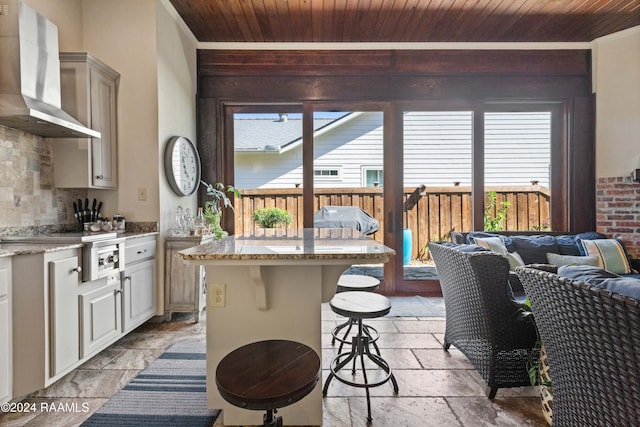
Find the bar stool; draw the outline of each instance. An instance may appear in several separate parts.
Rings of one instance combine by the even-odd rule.
[[[339,279],[337,285],[337,293],[355,291],[374,292],[379,288],[380,280],[373,277],[365,275],[343,274]],[[341,342],[337,353],[342,352],[343,344],[351,342],[347,338],[353,326],[357,326],[357,319],[350,319],[334,328],[332,332],[332,346],[337,341]],[[372,327],[367,324],[363,325],[364,333],[369,335],[370,341],[374,346],[378,354],[381,354],[376,343],[378,332]],[[347,328],[344,334],[341,338],[338,336],[344,328]]]
[[[285,340],[268,340],[248,344],[230,352],[219,363],[216,370],[216,385],[221,396],[229,403],[240,408],[252,410],[266,410],[263,420],[263,427],[281,427],[283,421],[281,416],[275,417],[277,409],[290,405],[300,400],[313,390],[320,378],[320,358],[314,350],[301,343]]]
[[[330,365],[330,373],[323,387],[323,396],[326,396],[330,382],[334,378],[343,383],[354,387],[365,388],[368,414],[367,421],[372,422],[369,388],[379,386],[391,380],[396,394],[398,393],[398,385],[388,363],[378,354],[373,354],[370,350],[370,337],[364,332],[363,319],[369,319],[382,317],[388,314],[391,308],[390,300],[386,297],[377,293],[357,291],[337,293],[330,302],[330,307],[335,313],[356,320],[358,329],[356,335],[352,337],[352,345],[349,352],[339,353],[332,361]],[[385,373],[379,378],[372,382],[368,381],[364,355]],[[354,361],[350,379],[340,375],[340,370],[353,360]],[[358,381],[353,378],[356,374],[356,358],[360,359],[363,382]]]

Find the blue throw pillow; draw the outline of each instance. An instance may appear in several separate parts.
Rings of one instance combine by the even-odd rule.
[[[623,277],[598,267],[584,266],[562,266],[558,268],[558,275],[564,277],[577,280],[605,290],[640,300],[640,279],[628,277]]]
[[[558,253],[558,246],[554,236],[533,235],[535,236],[512,236],[511,240],[513,244],[514,250],[518,252],[525,264],[547,264],[547,252]]]
[[[565,265],[558,267],[557,273],[559,276],[589,283],[595,285],[601,281],[610,278],[618,278],[622,277],[596,266],[584,265]]]
[[[621,277],[617,278],[610,278],[602,280],[597,286],[606,290],[619,294],[630,297],[635,299],[640,300],[640,280],[638,279],[627,277]]]

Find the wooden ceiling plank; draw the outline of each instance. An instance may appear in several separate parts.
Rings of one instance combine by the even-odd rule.
[[[428,4],[423,7],[420,3],[420,8],[424,7],[420,19],[413,19],[407,29],[403,41],[407,42],[416,41],[430,41],[433,34],[431,23],[434,19],[434,15],[436,14],[444,0],[430,0]]]
[[[388,38],[383,36],[385,34],[386,30],[385,26],[387,17],[391,11],[390,5],[396,2],[389,0],[372,0],[369,15],[369,20],[370,24],[367,29],[368,36],[371,40],[380,41],[388,40]],[[387,6],[385,9],[385,2]]]
[[[503,39],[511,41],[519,41],[526,38],[530,31],[532,23],[530,17],[535,17],[532,22],[537,23],[544,22],[548,10],[552,10],[554,6],[561,3],[556,0],[526,0],[518,2],[517,6],[510,10],[502,17],[498,17],[500,24],[495,27],[494,37],[497,39]]]
[[[263,5],[266,19],[269,23],[269,26],[273,39],[269,41],[273,42],[289,40],[293,40],[294,38],[291,32],[291,28],[288,22],[288,7],[286,1],[278,0],[263,0]]]
[[[576,41],[589,42],[604,35],[640,25],[640,0],[169,0],[199,41],[226,42],[303,42],[320,41],[343,42],[425,42],[448,41],[470,42],[493,41]]]
[[[607,11],[603,11],[603,15],[605,18],[598,20],[594,25],[594,34],[600,34],[596,37],[621,30],[628,27],[628,25],[624,23],[628,21],[633,22],[634,18],[637,20],[640,16],[640,1],[636,0],[633,1],[625,0],[610,1],[611,7],[615,12],[611,13]]]
[[[465,8],[464,13],[456,27],[451,29],[453,36],[451,37],[455,40],[464,40],[465,34],[470,31],[474,33],[480,30],[483,18],[490,14],[490,10],[496,8],[498,3],[494,0],[478,0],[474,6],[469,6]]]
[[[443,13],[446,15],[439,26],[438,31],[441,35],[440,37],[449,39],[453,41],[457,41],[456,36],[456,30],[460,28],[463,24],[462,23],[471,9],[471,5],[477,5],[481,1],[473,0],[457,0],[451,7],[448,12]]]
[[[338,41],[335,37],[335,0],[322,0],[322,29],[320,39],[315,41],[327,42]]]

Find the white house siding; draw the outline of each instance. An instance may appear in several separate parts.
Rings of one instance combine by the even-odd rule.
[[[423,184],[430,186],[453,185],[454,181],[468,186],[471,182],[472,146],[472,113],[467,111],[429,112],[405,112],[404,145],[405,174],[404,185],[409,187]],[[541,186],[548,186],[550,150],[550,114],[545,112],[537,113],[487,113],[485,117],[485,185],[529,185],[532,180],[537,180]],[[383,161],[383,139],[382,112],[363,112],[354,114],[348,120],[326,132],[316,135],[314,146],[315,168],[339,169],[340,173],[339,179],[315,177],[315,187],[356,187],[364,185],[363,168],[381,168]],[[236,153],[236,187],[241,188],[290,188],[302,183],[302,147],[298,145],[288,151],[280,153],[256,153],[252,154]]]
[[[532,180],[539,181],[540,185],[548,188],[550,176],[550,150],[551,116],[550,112],[516,112],[512,113],[486,113],[485,118],[485,185],[530,185]]]
[[[430,112],[405,112],[404,117],[404,167],[405,171],[404,186],[411,187],[423,184],[430,186],[444,186],[453,185],[453,182],[459,182],[463,185],[469,185],[471,181],[472,149],[472,112],[462,111]]]

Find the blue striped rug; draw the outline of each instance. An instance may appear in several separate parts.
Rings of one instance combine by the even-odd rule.
[[[178,426],[183,427],[211,427],[220,411],[207,409],[206,388],[206,358],[204,342],[181,342],[175,344],[133,379],[85,422],[81,426],[166,427]]]

